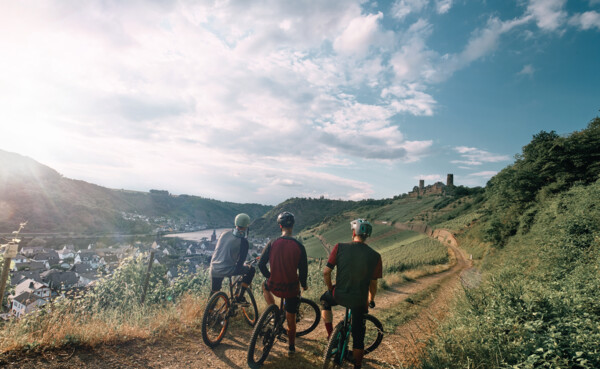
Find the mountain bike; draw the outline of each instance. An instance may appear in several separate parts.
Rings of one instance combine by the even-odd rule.
[[[203,315],[201,328],[202,338],[205,344],[212,348],[216,347],[223,339],[229,324],[229,319],[236,316],[241,310],[244,320],[252,327],[255,325],[259,315],[256,301],[251,289],[242,286],[242,275],[233,278],[229,276],[229,297],[225,292],[221,291],[213,294],[210,298],[207,304]],[[237,301],[236,296],[240,296],[243,289],[245,291],[244,295],[248,297],[249,301],[245,302],[241,302]],[[259,259],[254,259],[246,265],[253,266]]]
[[[352,309],[346,308],[345,319],[337,324],[332,333],[325,351],[323,369],[328,369],[342,366],[344,360],[353,361],[351,340],[352,338]],[[377,318],[370,314],[366,314],[365,319],[366,331],[365,329],[364,353],[365,355],[376,349],[382,341],[384,332],[382,323]],[[371,306],[374,307],[374,302]]]
[[[284,299],[281,299],[279,308],[277,305],[271,305],[263,312],[254,328],[250,342],[247,358],[248,365],[252,368],[259,368],[267,358],[276,339],[282,342],[287,342],[287,329],[283,326],[286,321],[286,313],[284,309]],[[298,312],[296,315],[296,337],[301,337],[311,332],[318,326],[321,317],[319,306],[311,300],[300,297],[299,301]]]

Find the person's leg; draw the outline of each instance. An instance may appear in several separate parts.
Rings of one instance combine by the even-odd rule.
[[[255,269],[251,267],[247,266],[243,266],[237,270],[236,271],[235,275],[242,275],[242,279],[241,284],[242,287],[241,291],[237,297],[240,299],[242,299],[246,288],[250,288],[249,287],[254,277],[255,273]]]
[[[266,285],[267,281],[265,281],[262,286],[263,292],[263,296],[268,306],[269,305],[273,305],[275,304],[274,297],[270,291],[266,288]]]
[[[331,335],[333,329],[332,322],[333,319],[331,307],[335,305],[335,301],[332,296],[330,291],[326,291],[320,298],[322,314],[322,317],[327,333],[328,340]]]
[[[215,293],[220,291],[222,286],[222,283],[224,278],[220,277],[212,277],[211,290],[211,296]]]
[[[284,308],[286,312],[286,318],[288,326],[288,335],[289,353],[295,353],[295,347],[296,325],[296,315],[298,311],[300,301],[299,297],[294,297],[290,298],[286,298],[284,301]]]
[[[286,317],[288,325],[288,330],[287,328],[288,334],[289,346],[291,351],[296,348],[295,347],[296,323],[296,315],[297,314],[293,313],[286,312]]]
[[[362,362],[364,354],[364,346],[365,326],[365,322],[364,317],[366,313],[366,309],[362,309],[352,309],[353,318],[352,333],[353,342],[353,346],[354,368],[357,369],[362,367]]]

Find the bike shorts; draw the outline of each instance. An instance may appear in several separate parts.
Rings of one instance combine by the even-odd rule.
[[[283,298],[284,302],[284,310],[288,313],[293,314],[297,314],[299,310],[300,298],[299,296],[294,296],[296,297],[291,297]],[[267,284],[267,283],[266,279],[263,284],[264,290],[269,291]]]
[[[365,323],[366,323],[364,318],[368,311],[368,307],[356,307],[352,309],[352,329],[353,349],[364,349],[364,340],[366,328]],[[337,306],[338,304],[335,299],[332,292],[328,290],[320,297],[320,301],[322,306],[322,310],[331,311],[332,306]]]

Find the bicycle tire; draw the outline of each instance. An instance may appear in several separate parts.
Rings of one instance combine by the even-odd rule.
[[[203,314],[201,327],[202,337],[203,340],[206,345],[212,348],[216,347],[223,339],[228,327],[229,319],[229,309],[230,305],[228,296],[223,292],[217,292],[210,297]]]
[[[383,339],[384,332],[382,323],[378,319],[372,315],[366,313],[365,318],[366,331],[365,336],[365,349],[364,353],[365,355],[375,350],[381,343]],[[372,323],[372,326],[369,324]]]
[[[268,356],[270,351],[274,344],[277,334],[275,330],[278,324],[278,319],[281,319],[279,309],[276,305],[270,305],[263,313],[256,324],[253,331],[248,349],[247,360],[249,367],[253,369],[258,368],[262,365]],[[257,352],[257,344],[262,345],[262,349],[257,359],[255,355]]]
[[[323,364],[322,368],[325,369],[340,368],[343,363],[344,357],[346,354],[348,343],[346,340],[346,329],[343,324],[343,322],[339,322],[334,329],[331,335],[329,340],[325,351],[323,357]],[[346,350],[343,350],[345,346]]]
[[[258,312],[257,304],[254,296],[252,292],[249,288],[245,288],[245,294],[249,297],[250,301],[250,306],[241,308],[244,319],[250,327],[254,327],[259,317]]]
[[[315,302],[309,299],[304,298],[300,298],[300,302],[297,315],[296,313],[296,322],[297,326],[296,333],[296,337],[300,337],[305,335],[313,331],[317,327],[320,322],[321,316],[320,308]],[[284,328],[284,333],[287,334],[287,329]]]

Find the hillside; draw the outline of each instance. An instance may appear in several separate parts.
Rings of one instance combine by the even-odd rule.
[[[293,198],[287,200],[271,209],[260,218],[255,220],[251,226],[253,234],[265,237],[273,237],[280,234],[280,230],[277,224],[277,215],[284,211],[288,211],[294,214],[296,218],[296,223],[294,227],[295,234],[309,227],[315,226],[332,217],[351,210],[355,210],[366,207],[378,207],[384,204],[391,203],[392,199],[374,200],[349,201],[325,199],[307,198]]]
[[[230,226],[235,215],[240,212],[245,212],[255,219],[267,212],[272,207],[258,204],[239,204],[186,195],[173,196],[163,191],[139,192],[109,189],[82,181],[65,178],[56,171],[29,158],[0,150],[0,232],[11,232],[20,221],[29,220],[27,229],[37,232],[92,233],[149,233],[159,226],[174,227],[185,225],[205,225],[213,227]]]
[[[421,368],[461,368],[470,367],[493,368],[600,368],[600,225],[600,118],[596,118],[583,130],[564,136],[551,132],[539,132],[525,148],[514,163],[501,171],[486,185],[484,202],[478,210],[471,209],[458,217],[462,222],[449,221],[440,225],[453,226],[463,247],[473,256],[484,277],[482,283],[476,286],[466,286],[465,294],[458,301],[452,316],[442,328],[421,359]]]

